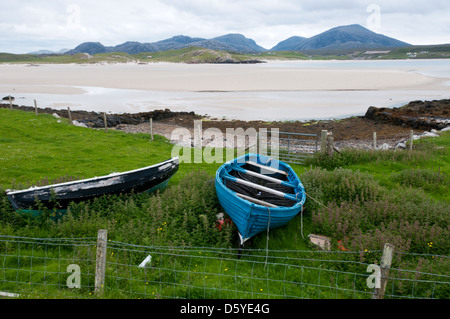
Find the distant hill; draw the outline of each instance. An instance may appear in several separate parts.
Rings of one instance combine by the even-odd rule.
[[[91,55],[109,52],[107,47],[106,47],[102,44],[99,42],[84,42],[73,49],[66,52],[66,54],[70,54],[87,53]]]
[[[256,44],[254,40],[246,38],[246,37],[240,34],[228,34],[221,36],[217,37],[210,40],[214,43],[219,43],[224,45],[230,49],[225,49],[227,50],[237,52],[251,53],[268,51],[266,49]],[[217,48],[211,47],[209,49],[215,49]]]
[[[293,36],[289,38],[283,41],[282,41],[272,48],[271,51],[295,51],[293,48],[297,47],[307,40],[307,38],[297,36]]]
[[[180,35],[171,38],[152,43],[155,47],[156,49],[149,52],[165,51],[170,50],[175,50],[183,48],[190,46],[197,46],[193,44],[199,42],[206,40],[202,38],[192,38],[188,36]]]
[[[210,39],[196,38],[180,35],[167,39],[152,43],[143,43],[130,41],[116,46],[105,46],[98,42],[86,42],[79,45],[73,49],[66,52],[66,54],[70,54],[87,53],[91,55],[100,53],[117,52],[125,52],[129,54],[134,54],[144,52],[154,52],[180,49],[192,46],[215,50],[220,50],[236,52],[251,53],[263,52],[267,50],[257,45],[255,41],[240,34],[229,34]]]
[[[105,49],[109,52],[124,52],[130,54],[135,54],[143,52],[153,52],[158,50],[156,46],[150,43],[144,43],[128,41],[122,44],[113,47],[109,47]]]
[[[333,28],[317,35],[307,39],[301,38],[296,39],[293,37],[281,42],[271,50],[276,51],[281,51],[280,46],[283,51],[297,51],[323,49],[331,50],[342,49],[369,48],[380,48],[403,47],[411,45],[409,44],[371,31],[361,26],[361,25],[354,24],[352,25],[342,26]]]
[[[27,53],[29,54],[38,55],[55,54],[65,54],[70,49],[63,49],[56,51],[44,50],[40,50],[32,52]]]
[[[114,46],[105,46],[98,42],[85,42],[70,50],[65,53],[71,55],[81,53],[87,53],[91,55],[100,53],[123,52],[130,54],[137,54],[143,52],[154,52],[183,49],[189,47],[196,47],[213,50],[217,50],[242,53],[258,53],[267,52],[268,50],[258,45],[254,40],[247,38],[243,34],[232,33],[209,39],[199,38],[194,38],[183,35],[178,35],[171,38],[151,43],[143,43],[134,41],[130,41]],[[282,41],[272,48],[271,51],[296,51],[321,50],[346,50],[358,48],[392,48],[409,46],[409,44],[371,31],[357,24],[342,26],[336,27],[309,38],[294,36]]]

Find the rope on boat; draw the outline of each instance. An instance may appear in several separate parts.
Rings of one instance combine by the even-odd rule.
[[[314,201],[320,205],[324,208],[328,209],[327,205],[326,207],[325,205],[314,198],[307,193],[305,192],[306,195]]]

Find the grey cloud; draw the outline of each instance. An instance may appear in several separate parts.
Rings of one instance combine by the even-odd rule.
[[[309,37],[335,26],[358,23],[365,26],[370,13],[366,9],[373,4],[380,8],[381,22],[379,32],[407,42],[421,44],[431,40],[435,43],[450,42],[449,34],[450,22],[450,0],[414,0],[408,1],[374,0],[244,0],[130,0],[126,1],[56,0],[52,1],[22,0],[20,1],[1,1],[0,11],[4,13],[0,21],[0,30],[3,40],[0,44],[0,51],[12,50],[26,52],[37,49],[35,45],[41,45],[40,49],[57,46],[66,47],[69,43],[73,47],[84,41],[99,41],[107,45],[115,45],[128,40],[134,41],[151,42],[181,34],[198,37],[212,37],[234,32],[253,38],[258,44],[268,48],[292,35]],[[70,24],[71,15],[76,13],[68,11],[71,5],[78,6],[79,14],[79,25]]]

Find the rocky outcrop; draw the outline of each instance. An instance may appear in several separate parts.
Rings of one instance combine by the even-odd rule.
[[[421,101],[413,101],[402,107],[398,108],[378,108],[373,106],[369,107],[365,115],[365,118],[376,122],[407,127],[414,129],[430,131],[428,130],[435,129],[439,130],[444,128],[450,124],[450,99],[443,99],[445,100]]]

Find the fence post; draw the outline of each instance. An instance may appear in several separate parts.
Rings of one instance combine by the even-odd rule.
[[[409,148],[412,152],[413,146],[413,130],[411,130],[410,133],[410,141]]]
[[[34,111],[36,114],[36,116],[38,116],[38,112],[36,100],[34,100]]]
[[[68,113],[70,124],[73,124],[72,117],[70,109],[70,107],[68,107]]]
[[[107,116],[105,111],[103,114],[104,123],[105,131],[106,132],[108,131],[107,126]]]
[[[107,230],[100,229],[98,232],[97,245],[96,261],[95,282],[95,292],[100,294],[103,292],[103,288],[105,279],[106,261],[107,239]]]
[[[332,134],[329,134],[327,137],[326,141],[327,146],[326,147],[328,156],[331,157],[333,156],[334,144],[334,138]]]
[[[375,132],[373,132],[373,148],[376,149],[377,149],[377,133]]]
[[[13,109],[11,95],[9,95],[9,99],[10,107],[11,111]]]
[[[374,292],[372,296],[372,299],[383,299],[388,278],[389,272],[392,262],[394,247],[393,245],[386,243],[384,246],[383,254],[382,256],[380,268],[380,286],[375,288]]]
[[[322,130],[321,133],[321,152],[325,153],[326,152],[327,138],[328,133],[327,130]]]
[[[154,140],[153,133],[153,122],[151,117],[150,119],[150,130],[151,138],[152,142]]]

